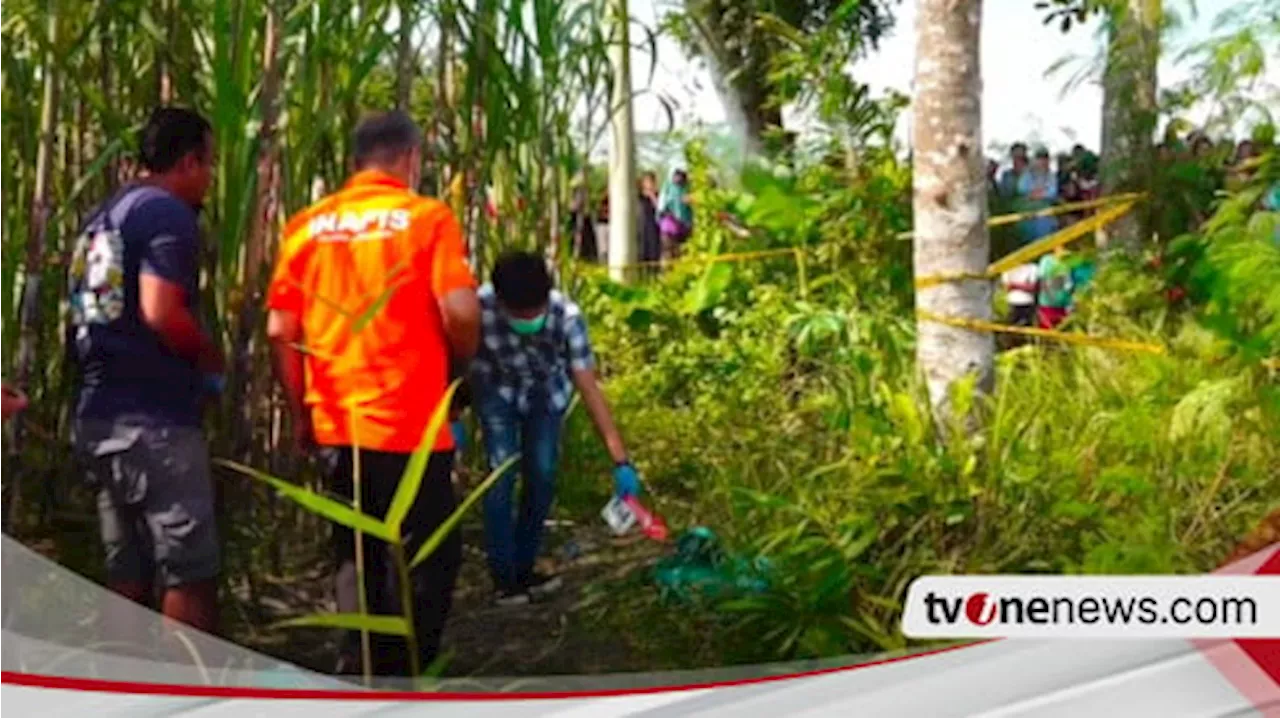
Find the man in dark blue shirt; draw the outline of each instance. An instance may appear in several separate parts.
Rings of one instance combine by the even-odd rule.
[[[140,135],[140,162],[149,175],[121,190],[88,215],[73,252],[70,273],[70,345],[81,372],[74,428],[74,445],[87,464],[89,482],[97,492],[109,588],[137,602],[152,605],[158,580],[164,593],[160,607],[166,616],[212,633],[217,625],[216,584],[220,559],[208,455],[201,426],[201,407],[209,389],[221,387],[222,352],[197,319],[200,243],[197,214],[212,179],[213,139],[209,122],[189,109],[157,108]]]

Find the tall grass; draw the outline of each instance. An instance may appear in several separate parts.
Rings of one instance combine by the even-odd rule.
[[[263,482],[314,515],[352,530],[356,534],[357,560],[357,578],[360,612],[352,614],[318,614],[294,618],[280,623],[279,627],[322,627],[355,630],[361,633],[362,664],[366,683],[371,679],[372,658],[367,634],[376,633],[401,637],[406,642],[411,674],[415,679],[422,676],[414,618],[415,602],[412,592],[411,571],[431,556],[455,529],[468,509],[520,458],[518,453],[496,468],[460,504],[449,517],[424,540],[410,558],[406,532],[417,527],[406,527],[403,523],[418,495],[426,468],[440,431],[444,427],[453,395],[459,385],[455,381],[433,411],[418,448],[413,452],[397,485],[385,516],[373,516],[360,511],[361,479],[358,446],[353,447],[355,458],[353,464],[354,506],[237,462],[218,460],[218,464]],[[394,616],[367,614],[362,551],[364,533],[389,544],[397,576],[402,614]]]
[[[742,555],[767,557],[774,569],[769,591],[758,595],[670,606],[642,572],[627,587],[602,587],[586,601],[588,614],[659,668],[815,657],[907,647],[898,627],[905,587],[917,575],[932,573],[1193,573],[1214,569],[1280,498],[1280,384],[1258,358],[1276,350],[1270,287],[1277,281],[1273,213],[1258,211],[1254,188],[1227,200],[1203,233],[1186,238],[1205,247],[1195,266],[1203,297],[1187,307],[1168,303],[1163,277],[1139,260],[1108,262],[1066,328],[1165,344],[1163,357],[1053,344],[1029,345],[1000,355],[987,428],[973,437],[934,426],[912,361],[914,336],[890,254],[877,266],[859,265],[859,237],[832,262],[811,266],[808,297],[801,298],[790,259],[720,265],[713,294],[701,290],[711,271],[677,269],[642,287],[621,287],[594,277],[581,282],[576,292],[592,321],[610,392],[658,508],[676,528],[709,525]],[[743,189],[699,193],[706,215],[733,205],[769,219],[754,242],[808,241],[824,215],[845,203],[817,193],[796,210],[785,192],[744,183]],[[571,422],[564,452],[577,472],[593,472],[605,465],[586,424]],[[694,247],[718,248],[732,240],[715,224],[700,226]],[[589,510],[593,496],[569,495],[570,512]],[[1275,180],[1267,159],[1254,179],[1260,188]],[[805,169],[795,183],[802,187],[824,169]],[[960,386],[955,402],[979,401]],[[867,186],[842,191],[850,203]]]
[[[134,173],[135,133],[151,108],[163,100],[200,109],[213,123],[217,155],[216,181],[205,206],[201,290],[202,317],[232,358],[227,397],[209,419],[214,452],[275,474],[294,474],[311,483],[282,447],[283,408],[267,377],[261,298],[280,223],[323,193],[338,188],[348,172],[349,136],[364,111],[392,108],[402,98],[396,82],[408,78],[408,108],[433,140],[424,155],[423,192],[457,199],[478,274],[505,246],[548,247],[558,242],[571,185],[607,122],[609,26],[598,3],[587,0],[497,0],[411,4],[389,0],[174,0],[159,4],[131,0],[18,0],[6,4],[3,28],[3,152],[2,329],[6,378],[22,373],[34,406],[21,421],[5,470],[6,515],[29,527],[78,498],[48,477],[69,473],[60,446],[66,436],[72,374],[63,363],[60,307],[64,299],[62,255],[83,214]],[[281,565],[280,541],[266,540],[278,508],[270,492],[228,486],[223,503],[237,511],[228,528],[246,533],[244,545],[267,544],[240,558],[254,563],[264,551],[272,567]],[[29,354],[16,357],[25,306]],[[498,205],[499,219],[491,220],[481,209],[488,200]],[[49,170],[37,187],[42,146]],[[413,6],[406,29],[399,9]],[[16,492],[22,477],[32,490]],[[47,193],[48,212],[36,211]],[[21,301],[38,280],[38,292]]]

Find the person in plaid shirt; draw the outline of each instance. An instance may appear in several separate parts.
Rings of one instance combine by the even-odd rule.
[[[482,312],[480,347],[469,368],[474,406],[483,432],[487,457],[492,470],[519,451],[524,482],[518,512],[512,502],[517,471],[509,471],[485,495],[484,508],[488,561],[500,605],[524,604],[559,589],[559,577],[540,574],[534,568],[545,520],[553,503],[562,419],[576,388],[614,463],[615,493],[621,497],[640,494],[639,480],[596,378],[594,357],[580,308],[553,287],[544,259],[533,253],[513,252],[499,258],[489,283],[479,289]]]

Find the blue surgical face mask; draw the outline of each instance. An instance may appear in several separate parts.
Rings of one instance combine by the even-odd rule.
[[[535,317],[524,319],[508,316],[507,321],[516,333],[522,335],[531,335],[539,332],[545,327],[547,316],[545,311]]]

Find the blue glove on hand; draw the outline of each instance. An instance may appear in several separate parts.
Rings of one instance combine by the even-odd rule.
[[[640,496],[641,490],[639,476],[634,467],[628,462],[624,462],[615,466],[613,474],[615,485],[615,495],[623,499],[629,496]]]
[[[466,445],[466,429],[464,424],[461,420],[457,420],[451,423],[451,429],[455,444],[455,450],[463,450]]]

